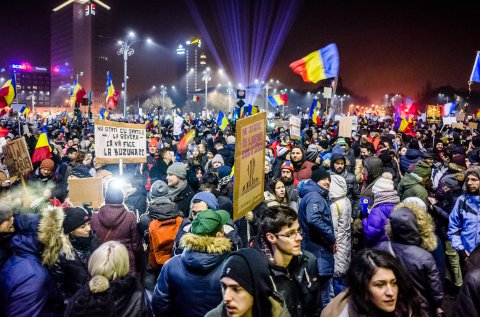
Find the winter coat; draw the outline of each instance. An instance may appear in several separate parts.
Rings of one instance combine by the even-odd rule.
[[[480,300],[479,302],[480,295],[480,267],[467,274],[463,281],[462,287],[457,297],[457,298],[454,310],[454,317],[475,316],[480,316]]]
[[[101,243],[114,240],[120,242],[127,248],[129,257],[130,273],[136,272],[135,261],[135,255],[143,252],[143,248],[137,228],[137,223],[135,214],[127,209],[123,204],[109,204],[101,207],[99,211],[93,214],[91,220],[91,226]]]
[[[379,243],[383,241],[387,241],[387,237],[385,231],[385,227],[388,219],[396,204],[388,203],[383,204],[375,205],[369,213],[368,217],[363,219],[362,222],[367,247],[373,247]]]
[[[0,272],[0,315],[5,316],[25,317],[40,316],[61,316],[63,306],[53,280],[46,266],[52,265],[56,262],[59,253],[63,248],[62,236],[58,234],[62,232],[62,224],[64,215],[61,208],[47,208],[40,214],[27,214],[15,216],[14,220],[15,234],[12,238],[11,245],[14,254],[5,263]]]
[[[331,202],[330,208],[334,227],[335,236],[337,247],[337,252],[334,253],[334,277],[340,277],[344,276],[350,264],[352,243],[351,236],[351,222],[352,208],[350,202],[346,196],[347,192],[347,186],[342,176],[335,175],[337,176],[332,175],[332,181],[329,192],[329,195]],[[344,182],[335,182],[333,177],[341,178]]]
[[[141,285],[136,282],[135,277],[131,275],[128,275],[112,281],[108,281],[104,278],[100,276],[94,277],[91,282],[83,286],[70,300],[66,308],[64,317],[146,317],[150,315],[146,303],[146,296]],[[94,284],[95,290],[90,290],[90,284]]]
[[[173,202],[177,204],[178,208],[182,213],[183,217],[188,217],[188,216],[190,212],[190,204],[192,199],[195,194],[195,193],[191,187],[187,184],[184,190],[177,195],[172,201]]]
[[[143,215],[146,211],[147,207],[146,199],[147,201],[147,195],[146,191],[142,188],[138,189],[134,189],[131,193],[128,193],[126,197],[124,202],[128,209],[132,211],[139,216]]]
[[[298,189],[301,200],[298,213],[298,220],[301,228],[304,233],[302,244],[302,248],[314,254],[317,258],[318,271],[320,276],[332,276],[334,272],[334,264],[333,247],[335,243],[335,237],[333,223],[330,208],[330,204],[328,196],[328,192],[323,189],[316,183],[311,180],[305,180],[299,184]]]
[[[339,154],[333,154],[330,161],[330,175],[338,175],[342,176],[345,180],[347,184],[347,197],[350,201],[352,208],[352,217],[357,218],[360,214],[361,210],[360,201],[360,190],[359,185],[354,174],[348,171],[347,165],[341,174],[337,174],[334,167],[334,162],[341,156],[346,158],[346,156]]]
[[[400,260],[411,277],[416,288],[422,296],[421,300],[424,311],[433,311],[441,305],[443,298],[443,292],[442,281],[434,257],[430,252],[434,251],[437,247],[437,241],[434,231],[434,225],[430,215],[424,211],[415,203],[404,203],[398,205],[390,215],[390,219],[386,227],[386,231],[390,241],[382,242],[377,248],[386,252],[393,253]]]
[[[268,246],[262,246],[266,242],[260,242],[260,238],[257,236],[252,239],[253,247],[263,253],[268,263],[270,274],[276,289],[282,296],[285,300],[286,305],[292,317],[317,316],[321,309],[321,304],[317,301],[318,291],[318,279],[317,258],[311,253],[302,249],[302,254],[298,256],[294,256],[289,264],[286,268],[276,265],[273,260],[273,256]],[[265,250],[265,247],[269,250]]]
[[[168,167],[173,163],[167,164],[162,158],[158,158],[153,164],[148,173],[150,180],[150,184],[153,184],[155,181],[160,180],[167,182],[166,178],[167,176],[167,171]]]
[[[0,233],[0,269],[1,269],[3,265],[13,254],[10,244],[12,236],[13,238],[13,233]]]
[[[67,259],[67,255],[64,253],[60,253],[58,260],[50,270],[52,276],[55,281],[58,291],[64,302],[68,301],[72,296],[90,280],[90,275],[88,271],[88,261],[92,252],[100,245],[100,243],[94,234],[92,236],[89,244],[84,246],[79,244],[79,239],[73,236],[69,236],[70,242],[69,248],[72,248],[74,259],[71,260]]]
[[[315,165],[315,164],[307,160],[305,160],[300,166],[298,169],[296,167],[293,173],[294,180],[295,179],[299,181],[306,179],[310,179],[311,178],[312,170],[312,166]]]
[[[480,223],[479,219],[480,203],[480,195],[463,194],[458,198],[452,211],[449,217],[448,236],[452,243],[452,247],[459,252],[465,250],[470,253],[480,244]]]
[[[428,193],[424,186],[420,177],[413,173],[407,173],[402,179],[399,184],[397,189],[399,197],[402,201],[409,197],[417,197],[421,199],[427,207],[429,204]]]
[[[441,196],[436,198],[438,199],[436,204],[432,206],[432,214],[435,221],[436,231],[440,238],[444,241],[448,240],[448,232],[449,218],[450,214],[454,207],[458,197],[462,195],[461,189],[457,188],[456,190],[452,189],[445,193]]]
[[[354,305],[350,304],[350,298],[346,296],[346,292],[342,292],[336,296],[325,308],[322,312],[321,317],[364,317],[360,314],[355,310]]]
[[[227,148],[222,148],[217,151],[217,154],[220,154],[222,157],[224,161],[224,165],[232,167],[234,163],[234,151],[232,151]]]
[[[383,165],[382,161],[378,158],[374,157],[368,157],[363,160],[363,166],[366,170],[368,175],[368,180],[363,186],[360,196],[362,198],[367,198],[371,201],[368,206],[369,210],[373,206],[374,202],[374,195],[372,189],[375,183],[381,176],[383,172]]]
[[[43,189],[48,188],[51,190],[51,195],[49,198],[57,197],[55,198],[67,197],[67,184],[62,182],[61,176],[53,171],[50,176],[46,177],[40,174],[40,170],[38,167],[29,177],[29,185],[34,187]]]
[[[157,282],[152,299],[153,312],[157,316],[182,317],[201,317],[214,308],[222,301],[222,291],[220,281],[220,276],[224,261],[231,249],[230,239],[223,237],[206,237],[187,233],[181,238],[181,244],[185,249],[183,253],[170,259],[163,267]]]
[[[422,154],[419,150],[413,149],[408,149],[405,155],[401,156],[400,161],[400,169],[402,173],[403,174],[407,173],[411,164],[414,164],[418,162],[421,158],[421,154]]]

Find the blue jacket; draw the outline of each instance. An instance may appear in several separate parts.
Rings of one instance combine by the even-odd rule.
[[[408,170],[410,165],[413,164],[417,163],[421,158],[421,156],[422,152],[418,150],[414,149],[408,149],[405,155],[400,157],[400,169],[403,174],[404,174],[409,171]]]
[[[385,228],[388,219],[396,204],[390,203],[383,203],[373,207],[368,216],[362,220],[363,229],[367,247],[372,247],[376,246],[380,242],[388,240],[386,235]]]
[[[58,301],[60,297],[56,291],[55,284],[46,267],[42,266],[41,261],[41,255],[42,245],[38,240],[37,233],[40,220],[40,215],[27,214],[14,217],[14,224],[16,233],[11,242],[11,246],[14,253],[5,263],[0,272],[0,315],[20,317],[51,316],[62,316],[61,310]]]
[[[458,198],[452,211],[449,217],[448,236],[452,243],[452,247],[459,252],[465,249],[470,254],[480,242],[480,218],[479,214],[480,208],[480,196],[475,196],[468,194],[464,194]]]
[[[216,307],[222,300],[222,291],[220,281],[220,277],[224,260],[230,251],[231,243],[227,237],[208,237],[198,236],[187,232],[181,239],[181,245],[185,247],[183,253],[168,260],[162,268],[152,299],[152,306],[155,316],[184,317],[203,317],[208,312]]]
[[[320,276],[329,276],[333,275],[334,269],[334,265],[333,246],[335,242],[334,229],[330,209],[330,203],[328,197],[328,192],[324,190],[316,183],[309,179],[301,182],[298,186],[298,190],[301,200],[298,212],[298,219],[301,229],[304,233],[302,244],[302,248],[314,254],[317,258],[318,271]]]

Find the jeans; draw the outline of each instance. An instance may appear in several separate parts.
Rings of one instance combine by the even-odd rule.
[[[324,309],[330,302],[333,298],[334,297],[332,293],[333,283],[333,277],[331,276],[320,276],[319,279],[319,293],[322,309]]]
[[[333,277],[332,289],[333,293],[333,297],[335,297],[346,289],[346,285],[344,276],[340,276],[342,277]]]

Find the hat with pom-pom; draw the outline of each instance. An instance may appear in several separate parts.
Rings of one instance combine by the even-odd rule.
[[[394,190],[393,178],[392,174],[388,172],[384,172],[380,178],[375,182],[372,188],[372,191],[374,194],[381,191],[390,191]]]

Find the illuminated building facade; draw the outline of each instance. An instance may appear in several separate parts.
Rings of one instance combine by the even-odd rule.
[[[197,38],[186,42],[183,44],[179,44],[177,48],[177,54],[178,58],[177,63],[177,69],[179,81],[181,82],[181,86],[185,87],[185,95],[187,96],[193,94],[202,89],[203,86],[202,81],[203,72],[207,66],[207,57],[205,48],[203,47],[203,43],[201,39]]]
[[[99,110],[105,102],[106,73],[111,67],[109,55],[114,48],[114,43],[111,36],[111,12],[110,7],[101,1],[70,0],[61,3],[52,10],[51,22],[51,105],[64,107],[74,80],[78,79],[79,83],[88,92],[93,91],[92,109]]]
[[[6,80],[10,79],[12,74],[15,73],[17,100],[13,100],[15,104],[18,99],[18,104],[25,104],[30,107],[37,106],[50,106],[50,72],[48,68],[43,66],[33,66],[27,62],[23,62],[18,64],[12,64],[7,67],[2,67],[0,70],[0,76],[2,79],[0,83],[0,87]]]

